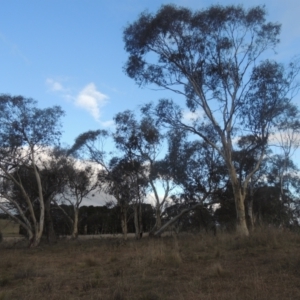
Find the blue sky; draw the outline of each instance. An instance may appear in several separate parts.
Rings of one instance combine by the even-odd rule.
[[[171,3],[196,9],[201,9],[213,4],[242,4],[247,7],[264,3],[269,13],[268,19],[282,24],[281,44],[278,48],[277,60],[282,61],[300,53],[300,28],[299,24],[300,8],[300,0],[262,0],[242,1],[184,0],[170,1],[148,0],[12,0],[2,0],[0,14],[0,93],[8,93],[12,95],[21,95],[34,98],[38,101],[40,107],[48,107],[54,105],[60,105],[66,112],[63,122],[64,133],[62,137],[62,143],[72,144],[74,138],[84,131],[99,129],[111,129],[113,115],[126,109],[136,109],[138,105],[151,101],[155,101],[161,97],[162,93],[145,88],[141,89],[129,78],[124,73],[122,68],[127,58],[122,38],[123,29],[127,24],[136,20],[139,14],[146,9],[154,12],[163,4]]]

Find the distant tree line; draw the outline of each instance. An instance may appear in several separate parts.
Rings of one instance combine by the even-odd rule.
[[[82,206],[79,208],[78,221],[78,234],[83,235],[97,235],[108,234],[113,235],[122,233],[120,209],[118,206],[105,206]],[[70,220],[73,215],[73,210],[72,206],[62,204],[61,207],[67,213],[69,217],[54,205],[51,206],[51,215],[54,233],[58,237],[71,236],[73,229],[72,223]],[[151,230],[155,222],[154,211],[150,204],[142,204],[142,210],[144,215],[143,222],[143,226],[147,232]],[[135,232],[133,217],[133,211],[132,207],[129,211],[128,228],[128,232],[133,233]],[[20,234],[26,235],[26,231],[20,226]],[[47,237],[47,231],[44,229],[44,236]],[[7,217],[4,213],[0,218],[5,218]]]

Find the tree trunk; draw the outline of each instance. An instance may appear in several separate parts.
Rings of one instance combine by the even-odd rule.
[[[162,226],[161,215],[161,210],[159,204],[158,206],[157,204],[155,213],[156,217],[156,221],[154,227],[152,229],[149,233],[150,236],[156,235],[157,237],[157,232],[159,231]]]
[[[121,222],[123,237],[124,240],[127,240],[127,231],[128,233],[127,224],[127,211],[126,207],[121,206]]]
[[[47,199],[45,202],[45,226],[48,243],[52,243],[57,241],[56,235],[53,227],[53,223],[51,213],[51,199]]]
[[[254,223],[253,208],[253,199],[251,199],[248,201],[247,212],[248,210],[249,223],[250,231],[253,231],[254,229]]]
[[[162,225],[160,224],[162,224],[161,219],[161,211],[160,207],[157,207],[156,210],[156,225],[155,225],[157,230],[158,230],[160,229]]]
[[[29,242],[28,247],[31,248],[31,245],[34,240],[34,235],[32,231],[26,228],[26,231],[28,236],[28,240]]]
[[[261,209],[261,202],[259,202],[258,215],[258,223],[261,228],[263,224],[262,212]]]
[[[139,204],[139,219],[140,235],[140,239],[142,238],[143,232],[143,226],[142,211],[142,206],[140,202]]]
[[[38,246],[40,244],[41,236],[40,234],[33,234],[33,235],[29,240],[29,248],[33,248]]]
[[[136,203],[134,206],[134,217],[135,231],[135,235],[136,239],[141,239],[142,237],[143,232],[142,223],[142,216],[141,203]]]
[[[42,236],[44,227],[45,215],[45,206],[42,188],[41,178],[35,163],[35,155],[33,147],[31,147],[32,161],[32,166],[35,174],[36,180],[38,187],[39,196],[40,214],[39,222],[35,221],[37,222],[34,225],[35,230],[34,237],[35,235],[34,242],[32,243],[32,247],[38,246]]]
[[[73,226],[72,235],[72,239],[77,239],[78,235],[78,215],[79,213],[78,208],[74,207],[74,219]]]
[[[234,184],[233,185],[233,189],[235,202],[237,218],[236,230],[239,236],[249,236],[249,233],[246,221],[245,206],[244,202],[245,198],[245,194],[242,193],[242,189]]]
[[[135,233],[135,238],[138,239],[140,238],[140,228],[139,224],[138,209],[138,204],[135,204],[134,207],[134,217]]]
[[[237,219],[236,224],[236,230],[238,235],[241,236],[249,236],[249,231],[247,225],[246,218],[245,203],[244,203],[246,195],[246,187],[242,188],[238,179],[234,166],[232,164],[230,154],[225,160],[227,165],[233,190],[236,212]]]
[[[254,224],[253,207],[253,200],[254,202],[253,195],[253,190],[251,186],[250,187],[249,198],[247,204],[247,212],[249,220],[249,223],[250,231],[253,231],[254,229]]]

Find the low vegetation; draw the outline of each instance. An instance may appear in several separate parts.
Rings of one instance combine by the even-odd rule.
[[[52,246],[43,242],[36,249],[27,249],[25,241],[13,245],[6,242],[0,243],[0,299],[111,299],[115,300],[128,299],[154,300],[159,299],[216,299],[220,300],[245,299],[300,299],[300,233],[268,228],[257,230],[247,238],[221,233],[216,236],[201,234],[185,234],[154,239],[148,238],[125,241],[118,239],[61,240]]]

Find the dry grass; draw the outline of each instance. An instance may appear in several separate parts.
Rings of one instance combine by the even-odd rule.
[[[248,238],[238,238],[232,235],[223,234],[216,237],[201,235],[182,235],[178,237],[166,237],[159,239],[144,239],[140,241],[130,240],[125,243],[113,239],[99,240],[85,240],[80,242],[65,240],[51,246],[43,244],[38,249],[26,249],[21,243],[9,248],[2,244],[0,250],[0,299],[22,299],[26,300],[37,299],[104,299],[121,300],[198,299],[220,300],[249,299],[300,299],[300,235],[293,233],[266,229],[255,232]]]

